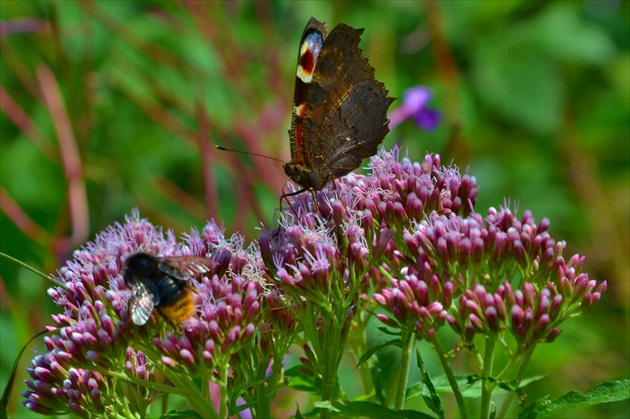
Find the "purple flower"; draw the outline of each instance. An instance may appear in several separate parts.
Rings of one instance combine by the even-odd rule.
[[[440,290],[448,285],[455,297],[460,296],[446,317],[448,322],[464,341],[471,341],[476,333],[503,339],[505,333],[513,334],[517,342],[517,352],[522,352],[539,342],[552,341],[559,332],[558,326],[566,319],[588,310],[599,300],[606,287],[605,281],[599,285],[585,273],[580,273],[585,259],[576,255],[565,262],[563,255],[565,244],[552,239],[548,232],[549,222],[546,218],[537,224],[529,210],[519,220],[506,206],[498,210],[491,208],[486,218],[474,213],[464,217],[456,214],[444,215],[434,211],[428,219],[413,223],[403,234],[404,248],[399,248],[409,265],[400,271],[406,273],[405,280],[394,279],[392,284],[373,296],[377,303],[393,314],[393,318],[381,318],[388,326],[409,327],[421,308],[434,303],[449,307]],[[398,291],[407,289],[408,277],[420,277],[416,290],[435,289],[429,300],[425,292],[403,292],[404,299]],[[416,324],[423,331],[428,329],[419,317]]]
[[[46,351],[33,359],[24,404],[33,411],[49,414],[73,413],[82,416],[144,414],[156,391],[185,394],[200,414],[214,410],[206,387],[200,389],[196,380],[218,384],[218,392],[243,389],[240,395],[252,409],[270,413],[269,404],[276,390],[283,385],[283,361],[299,330],[303,333],[305,355],[302,359],[302,370],[332,384],[340,358],[353,324],[367,325],[368,314],[378,309],[376,318],[389,327],[399,329],[420,339],[432,339],[440,328],[448,326],[470,346],[479,334],[516,345],[507,351],[517,355],[542,342],[551,342],[559,335],[561,322],[591,309],[601,298],[608,284],[590,279],[583,270],[584,256],[564,257],[566,243],[554,240],[548,232],[549,220],[536,221],[529,210],[519,217],[506,206],[490,209],[485,217],[474,211],[478,189],[475,178],[453,166],[443,167],[439,156],[426,155],[421,162],[413,162],[396,148],[388,152],[382,150],[370,160],[371,175],[351,174],[335,180],[333,187],[314,192],[291,197],[290,210],[280,214],[279,228],[261,235],[256,243],[246,245],[242,235],[226,238],[222,228],[211,220],[200,233],[193,229],[181,241],[133,213],[124,224],[114,224],[81,249],[58,273],[48,294],[61,309],[53,318],[52,335],[45,338]],[[126,259],[139,251],[160,257],[197,256],[208,258],[207,271],[186,279],[193,313],[177,324],[163,321],[160,306],[148,313],[146,325],[137,326],[130,319],[131,292],[122,275]],[[163,372],[156,383],[154,367]],[[231,399],[234,394],[224,394],[216,399]]]
[[[427,106],[432,96],[432,90],[423,86],[417,86],[406,90],[403,94],[403,104],[391,112],[389,116],[390,122],[388,127],[392,130],[401,123],[407,119],[411,119],[417,124],[420,129],[427,131],[435,129],[438,125],[441,119],[441,114],[436,110],[428,108]]]
[[[192,317],[185,323],[183,332],[177,335],[169,331],[164,338],[154,337],[152,341],[160,358],[171,368],[193,376],[206,374],[217,366],[217,362],[227,363],[232,354],[242,349],[252,336],[260,307],[258,296],[260,292],[260,284],[255,281],[245,282],[241,277],[233,277],[229,283],[215,275],[212,279],[204,278],[197,288],[197,304],[200,312],[198,317]]]
[[[79,416],[90,416],[89,411],[93,414],[102,415],[106,412],[105,403],[109,405],[116,396],[113,384],[113,380],[97,372],[73,367],[64,368],[62,364],[67,364],[68,356],[57,350],[36,356],[27,370],[33,379],[24,381],[29,389],[22,393],[25,398],[23,405],[35,412],[48,415],[69,412]]]
[[[428,336],[433,336],[449,317],[447,310],[450,305],[452,284],[448,283],[443,286],[431,287],[424,281],[413,275],[406,275],[402,280],[393,279],[391,287],[384,289],[380,292],[373,295],[374,300],[382,307],[393,314],[393,318],[385,316],[376,317],[391,327],[395,327],[413,332],[419,340]]]
[[[116,224],[97,235],[96,239],[74,253],[74,257],[53,279],[55,284],[48,293],[62,311],[52,316],[55,325],[52,336],[44,338],[47,352],[36,356],[28,371],[32,379],[25,382],[30,390],[24,393],[26,406],[33,411],[48,413],[71,412],[80,416],[103,415],[106,405],[112,415],[119,406],[123,416],[131,411],[141,416],[154,396],[151,385],[155,382],[155,365],[177,371],[184,369],[187,381],[200,368],[206,373],[217,365],[217,358],[226,366],[231,355],[249,342],[255,331],[259,315],[264,269],[261,258],[255,248],[243,249],[243,239],[238,235],[226,240],[222,230],[213,222],[208,223],[201,234],[193,230],[179,243],[171,232],[165,234],[134,211],[124,224]],[[172,332],[164,332],[172,328],[154,311],[146,325],[137,327],[130,321],[128,305],[132,292],[125,284],[122,273],[126,257],[141,251],[162,257],[185,256],[201,256],[210,258],[209,271],[189,279],[196,311]],[[112,403],[120,394],[115,393],[122,373],[139,388],[126,394],[126,403]],[[117,375],[104,377],[98,371],[114,371]],[[175,386],[185,381],[170,383]]]

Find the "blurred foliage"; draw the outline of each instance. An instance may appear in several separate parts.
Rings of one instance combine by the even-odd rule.
[[[527,389],[532,400],[547,394],[556,397],[571,389],[584,390],[601,381],[629,377],[628,350],[630,175],[630,3],[614,0],[530,2],[522,1],[366,2],[91,2],[0,2],[1,35],[0,250],[46,272],[54,272],[74,250],[136,207],[154,223],[180,232],[213,217],[224,223],[228,235],[238,230],[253,240],[261,223],[270,227],[286,177],[278,161],[214,150],[215,144],[289,160],[288,129],[298,40],[310,16],[329,22],[329,29],[340,22],[365,29],[362,48],[393,97],[402,97],[403,90],[421,83],[435,90],[433,105],[446,116],[440,129],[427,135],[410,122],[397,128],[385,139],[385,146],[402,145],[415,160],[428,151],[471,171],[481,188],[477,209],[481,213],[509,198],[532,210],[537,219],[550,217],[552,236],[567,240],[569,253],[585,254],[591,277],[608,280],[610,290],[592,314],[572,323],[554,345],[543,345],[533,358],[529,374],[550,374]],[[1,335],[0,386],[3,390],[14,357],[30,336],[42,329],[55,309],[46,294],[48,283],[5,259],[0,259]],[[628,404],[611,404],[575,412],[586,417],[628,417]],[[22,367],[10,407],[16,417],[29,414],[21,407]]]

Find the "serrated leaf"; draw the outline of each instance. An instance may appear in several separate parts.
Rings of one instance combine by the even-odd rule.
[[[572,391],[554,400],[549,400],[548,396],[538,400],[526,408],[518,417],[525,419],[542,418],[557,414],[564,411],[584,406],[591,406],[599,404],[626,400],[630,399],[630,380],[620,380],[618,381],[610,381],[599,384],[593,387],[585,394],[576,391]]]
[[[416,353],[417,363],[420,370],[423,384],[422,393],[423,398],[428,408],[440,418],[444,418],[444,411],[441,402],[441,400],[432,381],[429,373],[426,369],[423,362],[420,351],[417,348]]]
[[[435,419],[434,417],[425,413],[409,409],[395,411],[377,403],[361,401],[353,401],[351,402],[336,402],[331,405],[335,411],[343,415],[353,417],[360,417],[384,419],[401,419],[405,418],[410,419]],[[318,407],[324,407],[323,405],[317,404]]]
[[[308,392],[316,395],[320,395],[322,385],[320,377],[314,377],[310,375],[305,374],[299,371],[299,367],[294,367],[296,368],[292,368],[285,373],[285,376],[289,378],[288,386],[286,387],[293,389]]]
[[[368,350],[360,357],[357,367],[368,360],[373,355],[380,350],[389,346],[393,346],[397,347],[402,348],[402,341],[399,339],[394,339],[373,347]]]
[[[470,375],[462,376],[456,376],[456,381],[464,398],[474,399],[481,397],[481,384],[482,380],[481,376],[474,374]],[[493,395],[505,394],[510,391],[514,391],[518,392],[529,384],[540,380],[546,377],[546,375],[540,375],[527,378],[522,380],[518,386],[513,382],[501,382],[497,384],[497,388],[493,389]],[[452,394],[453,392],[449,382],[445,376],[434,377],[432,380],[437,393],[443,393]],[[495,382],[494,378],[490,378],[490,381]]]

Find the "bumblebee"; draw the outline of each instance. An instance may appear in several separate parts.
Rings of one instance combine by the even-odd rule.
[[[146,253],[140,252],[132,255],[126,259],[123,274],[126,285],[132,289],[132,295],[128,305],[131,318],[134,324],[141,326],[147,322],[154,308],[176,328],[180,324],[194,313],[195,307],[190,279],[196,275],[206,273],[215,269],[216,261],[209,258],[198,256],[157,257]]]

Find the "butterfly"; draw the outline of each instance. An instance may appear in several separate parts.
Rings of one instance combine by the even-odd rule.
[[[311,17],[305,28],[300,42],[290,137],[291,161],[283,165],[286,175],[303,188],[292,195],[308,190],[320,190],[329,182],[356,169],[364,159],[376,154],[378,147],[389,130],[388,126],[387,111],[394,99],[389,97],[385,85],[375,79],[373,68],[363,56],[359,44],[363,29],[354,29],[342,23],[337,26],[327,35],[327,25]]]

